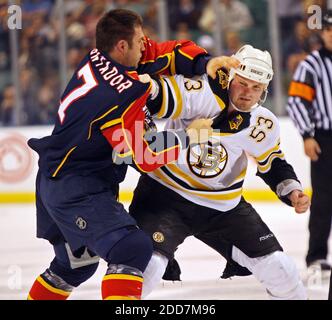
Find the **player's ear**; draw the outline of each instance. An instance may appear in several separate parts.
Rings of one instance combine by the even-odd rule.
[[[129,45],[127,41],[123,39],[124,40],[119,40],[116,45],[116,48],[120,53],[125,54],[127,51],[129,47]]]
[[[267,97],[269,90],[268,92],[267,86],[262,93],[262,94],[259,101],[258,102],[259,104],[263,104],[265,101]]]

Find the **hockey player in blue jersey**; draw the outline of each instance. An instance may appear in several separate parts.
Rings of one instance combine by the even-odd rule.
[[[152,82],[139,81],[139,73],[162,74],[180,73],[190,77],[213,69],[220,60],[210,60],[205,50],[188,41],[173,41],[157,44],[143,36],[141,17],[131,11],[116,9],[105,14],[98,23],[96,31],[96,46],[82,61],[71,79],[62,96],[54,129],[51,135],[40,139],[30,139],[28,145],[39,154],[39,170],[36,181],[37,237],[47,239],[54,247],[55,257],[45,272],[38,276],[29,293],[28,299],[67,299],[74,288],[92,276],[97,268],[99,257],[103,258],[109,265],[102,283],[102,299],[140,299],[143,279],[142,274],[152,254],[152,245],[150,240],[136,225],[135,221],[117,200],[118,186],[125,176],[127,167],[124,160],[128,158],[132,159],[136,168],[143,172],[148,172],[176,159],[181,149],[186,147],[195,128],[157,133],[166,141],[173,141],[159,149],[152,148],[144,138],[148,116],[145,104],[150,95],[154,93]],[[208,127],[204,120],[194,126]],[[120,158],[123,164],[116,164]]]

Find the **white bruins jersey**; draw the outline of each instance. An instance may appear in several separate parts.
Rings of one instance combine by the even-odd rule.
[[[231,116],[227,116],[227,110],[226,106],[228,103],[227,86],[220,80],[220,73],[218,86],[225,92],[220,92],[217,97],[211,88],[211,81],[205,76],[194,79],[187,79],[182,76],[177,76],[163,79],[163,102],[158,117],[173,115],[166,123],[165,129],[184,129],[194,119],[215,117],[213,126],[214,132],[208,144],[192,145],[187,149],[182,150],[177,161],[160,168],[149,174],[150,177],[176,192],[188,200],[203,206],[213,208],[219,211],[227,211],[235,207],[241,199],[243,185],[248,163],[247,154],[253,156],[257,161],[259,173],[264,174],[270,171],[272,162],[277,158],[284,159],[284,153],[280,150],[279,133],[279,123],[274,114],[262,106],[258,106],[249,113],[236,112]],[[169,102],[170,107],[166,108]]]
[[[178,128],[182,127],[177,125],[179,121],[188,125],[193,119],[204,118],[210,118],[215,116],[225,109],[228,101],[219,97],[227,97],[227,83],[228,79],[226,73],[223,72],[225,81],[220,87],[214,85],[214,82],[209,82],[207,75],[189,79],[179,75],[164,77],[161,79],[162,95],[163,97],[160,109],[156,116],[158,118],[174,119],[174,125]],[[167,126],[171,129],[173,122],[169,121]],[[212,89],[216,86],[216,90]]]

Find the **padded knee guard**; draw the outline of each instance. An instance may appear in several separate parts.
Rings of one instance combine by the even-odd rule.
[[[60,278],[69,285],[73,287],[77,287],[81,284],[87,280],[94,274],[98,267],[98,263],[95,263],[87,265],[74,269],[68,266],[64,265],[55,258],[51,263],[49,270],[54,274]]]
[[[107,264],[124,265],[129,266],[138,269],[143,273],[152,255],[153,249],[152,242],[148,236],[140,229],[135,229],[127,235],[119,240],[112,248],[108,254],[106,258]]]
[[[85,247],[80,248],[73,253],[67,243],[62,242],[54,246],[55,255],[56,255],[54,259],[51,263],[49,270],[50,270],[68,284],[74,287],[76,287],[90,278],[94,274],[97,269],[99,262],[99,257]]]
[[[143,284],[143,290],[142,295],[143,299],[152,292],[152,291],[160,282],[166,269],[168,263],[168,259],[165,256],[158,252],[154,251],[150,260],[143,274],[144,281]]]
[[[291,258],[281,251],[276,251],[270,254],[256,258],[250,258],[237,248],[233,246],[232,259],[252,272],[255,277],[259,280],[266,289],[271,299],[282,300],[307,300],[307,294],[298,272],[295,264]]]

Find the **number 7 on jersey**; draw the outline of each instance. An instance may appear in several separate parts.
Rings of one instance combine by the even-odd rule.
[[[78,78],[82,78],[83,82],[83,84],[70,92],[61,102],[58,112],[59,117],[61,124],[63,124],[65,117],[65,113],[68,107],[74,102],[80,98],[86,95],[90,91],[98,85],[98,83],[95,78],[89,62],[88,62],[79,70],[78,70],[77,74]]]

